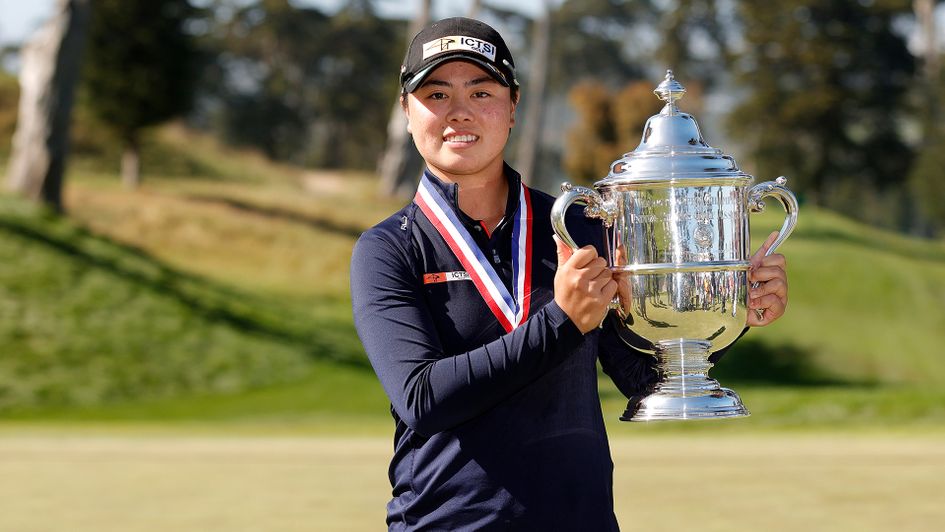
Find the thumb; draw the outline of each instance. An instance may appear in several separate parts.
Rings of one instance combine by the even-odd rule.
[[[557,235],[553,235],[553,239],[554,239],[556,243],[557,249],[558,267],[562,265],[573,255],[573,250],[562,241]]]

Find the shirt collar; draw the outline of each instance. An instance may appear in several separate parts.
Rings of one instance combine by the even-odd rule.
[[[446,183],[439,179],[429,168],[425,168],[424,174],[437,192],[448,201],[450,205],[464,223],[468,225],[475,225],[479,222],[473,219],[460,210],[458,203],[458,184],[454,183]],[[521,190],[521,175],[511,167],[507,163],[503,162],[503,174],[508,181],[509,190],[505,212],[504,219],[507,219],[515,213],[518,207]]]

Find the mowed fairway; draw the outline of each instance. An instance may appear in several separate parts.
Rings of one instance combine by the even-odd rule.
[[[386,469],[390,451],[389,438],[305,437],[81,436],[7,435],[0,438],[0,531],[284,531],[381,530],[388,492]],[[615,491],[618,517],[624,530],[890,530],[937,530],[945,520],[945,438],[938,435],[884,435],[847,433],[822,435],[802,434],[728,435],[713,437],[681,434],[632,436],[618,435],[611,440],[616,467]]]

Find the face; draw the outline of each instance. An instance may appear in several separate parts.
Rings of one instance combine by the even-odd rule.
[[[488,177],[501,174],[504,149],[514,122],[515,103],[512,99],[510,89],[500,84],[480,67],[464,61],[451,61],[440,66],[429,75],[421,86],[407,96],[405,111],[408,121],[408,128],[420,153],[432,171],[443,179],[457,183],[469,176]]]

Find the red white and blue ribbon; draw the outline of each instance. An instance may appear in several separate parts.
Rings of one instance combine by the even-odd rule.
[[[421,179],[414,201],[439,233],[468,273],[486,304],[506,331],[510,332],[527,319],[530,305],[531,285],[532,232],[531,228],[532,208],[528,189],[522,184],[519,196],[519,204],[514,216],[512,239],[512,291],[511,295],[490,263],[445,198],[435,190],[425,174]]]

